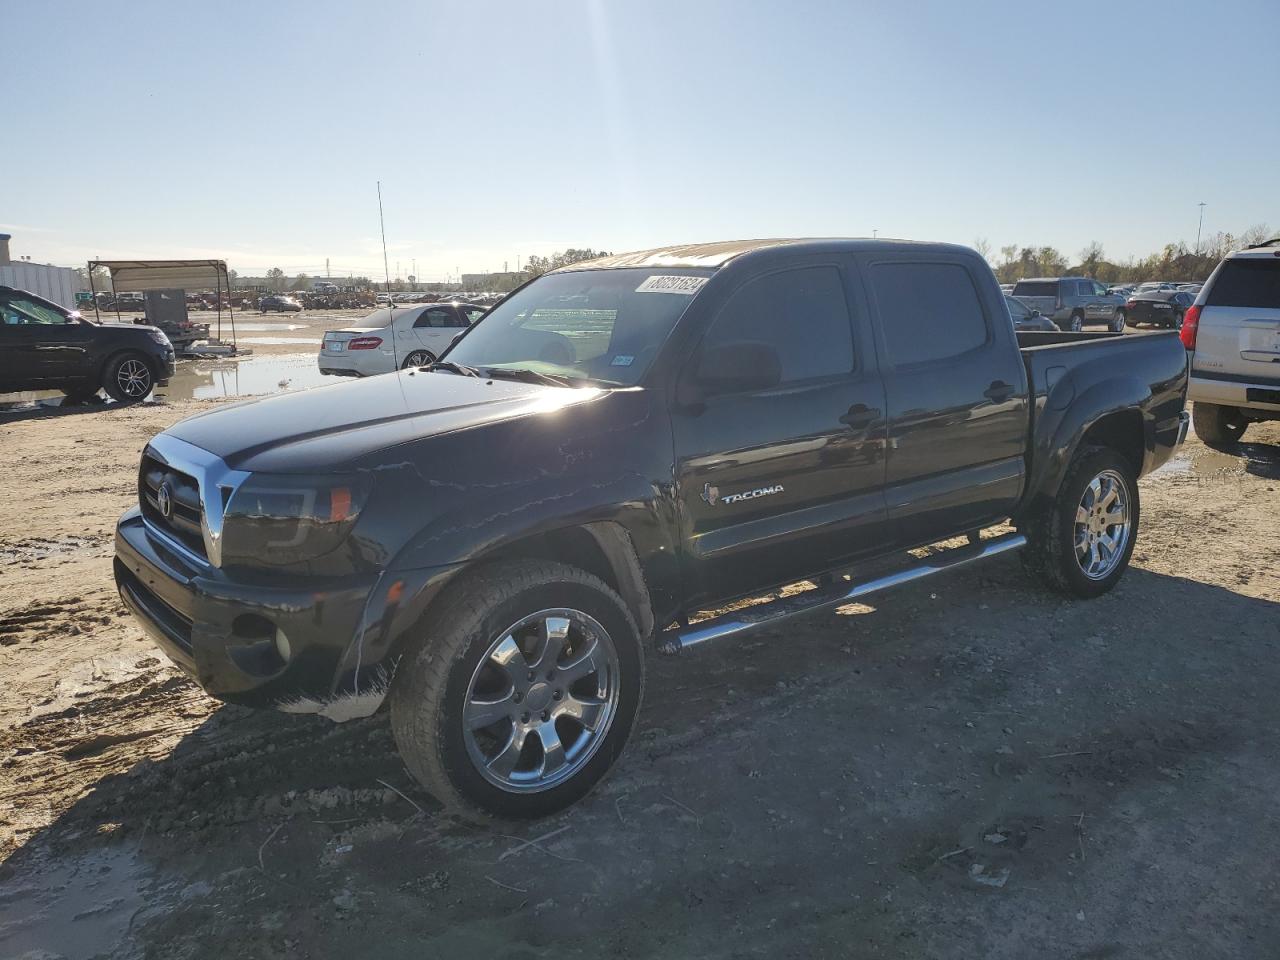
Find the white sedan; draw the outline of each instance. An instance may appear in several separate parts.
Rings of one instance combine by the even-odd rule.
[[[433,363],[458,335],[483,315],[486,308],[466,303],[435,303],[378,309],[351,327],[325,332],[318,361],[321,374],[349,376],[367,376]]]

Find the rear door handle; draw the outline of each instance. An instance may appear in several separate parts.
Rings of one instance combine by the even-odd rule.
[[[1010,398],[1014,391],[1014,387],[1006,382],[997,380],[992,382],[983,395],[994,402],[1002,402]]]
[[[840,418],[841,422],[853,429],[866,429],[882,416],[879,409],[870,407],[863,403],[856,403]]]

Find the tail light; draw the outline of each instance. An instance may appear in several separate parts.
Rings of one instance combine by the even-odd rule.
[[[1187,309],[1184,315],[1183,324],[1180,334],[1180,338],[1185,348],[1190,351],[1194,350],[1197,342],[1198,326],[1201,310],[1200,305],[1193,305]]]
[[[361,350],[376,349],[380,347],[382,343],[382,338],[373,336],[354,338],[347,343],[347,350]]]
[[[1131,308],[1136,307],[1137,301],[1133,299],[1126,300],[1126,308]]]

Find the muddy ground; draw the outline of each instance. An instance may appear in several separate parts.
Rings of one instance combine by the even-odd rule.
[[[0,414],[0,947],[0,957],[874,957],[1262,958],[1280,956],[1280,696],[1280,425],[1251,428],[1245,444],[1225,455],[1190,440],[1181,457],[1142,484],[1143,525],[1132,569],[1114,594],[1089,603],[1059,600],[1026,577],[1014,557],[677,659],[651,657],[651,683],[635,738],[612,778],[575,810],[532,826],[480,829],[445,820],[403,770],[382,717],[340,726],[315,718],[259,713],[213,704],[155,653],[120,606],[109,579],[113,519],[133,500],[136,458],[146,438],[204,404],[172,400],[126,409],[19,409]]]

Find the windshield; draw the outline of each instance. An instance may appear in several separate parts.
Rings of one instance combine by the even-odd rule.
[[[712,271],[704,270],[609,269],[545,275],[491,310],[445,356],[450,361],[483,370],[522,369],[584,383],[594,381],[615,385],[634,385],[642,378],[665,339]]]

